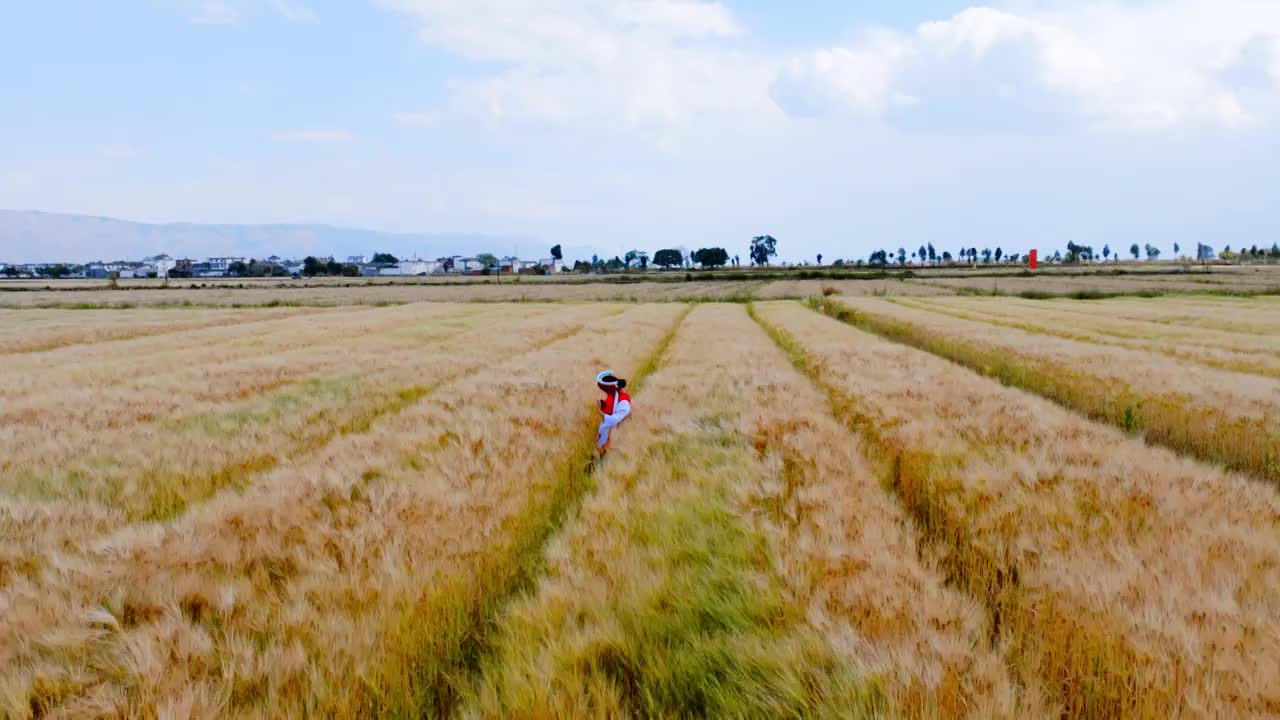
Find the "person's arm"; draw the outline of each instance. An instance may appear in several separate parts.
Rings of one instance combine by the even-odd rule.
[[[613,414],[604,416],[602,424],[602,428],[612,428],[624,420],[629,414],[631,408],[629,402],[624,400],[618,400],[615,404]]]

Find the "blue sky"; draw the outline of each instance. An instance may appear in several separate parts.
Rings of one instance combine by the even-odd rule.
[[[613,0],[49,0],[0,4],[0,208],[90,213],[145,221],[322,222],[394,231],[492,233],[610,255],[632,247],[723,245],[739,253],[753,234],[773,233],[785,258],[864,256],[876,247],[1056,247],[1066,243],[1242,246],[1280,241],[1280,215],[1273,200],[1280,160],[1280,4],[1270,0],[1020,0],[983,6],[959,2]],[[91,256],[134,253],[123,247],[84,249]]]

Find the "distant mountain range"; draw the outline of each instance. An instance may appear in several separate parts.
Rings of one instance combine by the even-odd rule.
[[[456,254],[469,255],[484,252],[507,256],[517,249],[521,258],[532,259],[549,256],[550,244],[525,238],[464,234],[400,234],[316,224],[219,225],[186,223],[148,224],[103,217],[30,211],[0,210],[0,262],[74,262],[126,260],[165,253],[174,257],[198,259],[213,256],[282,257],[371,255],[375,252],[389,252],[401,257],[433,258]]]

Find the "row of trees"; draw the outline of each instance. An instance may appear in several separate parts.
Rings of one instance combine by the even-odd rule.
[[[325,276],[357,277],[361,274],[358,265],[339,263],[332,259],[322,260],[312,256],[304,258],[303,269],[303,275],[308,277]]]
[[[236,261],[230,264],[227,271],[229,275],[239,277],[283,277],[289,275],[288,269],[279,264],[252,259],[248,262]]]
[[[732,255],[723,247],[709,247],[699,249],[686,254],[682,249],[666,248],[656,251],[652,257],[652,264],[664,269],[668,269],[696,265],[706,269],[711,269],[731,265],[735,267],[741,266],[741,256]],[[590,262],[576,261],[572,270],[580,272],[603,271],[618,271],[635,267],[645,270],[651,262],[649,254],[641,250],[630,250],[620,257],[616,256],[609,261],[594,255]],[[771,236],[766,235],[753,238],[749,247],[749,257],[751,262],[757,265],[767,265],[770,259],[777,255],[777,240]],[[553,250],[553,257],[559,258],[556,252],[560,249],[557,245]]]
[[[633,249],[609,260],[593,255],[590,261],[576,260],[570,268],[566,263],[563,269],[581,273],[600,272],[618,272],[634,268],[647,271],[650,263],[664,269],[698,266],[705,269],[741,266],[741,258],[720,247],[708,247],[685,253],[683,249],[666,248],[656,251],[651,258],[647,251]],[[954,262],[1015,264],[1026,261],[1022,253],[1007,253],[1000,247],[990,248],[962,247],[954,254],[949,251],[939,252],[930,242],[909,253],[902,246],[894,253],[883,248],[871,253],[865,264],[875,267],[914,264],[949,264]],[[1234,253],[1229,246],[1218,256],[1210,246],[1197,243],[1195,257],[1196,261],[1207,261],[1219,257],[1224,260],[1280,260],[1280,246],[1274,245],[1270,251],[1256,247]],[[777,239],[769,235],[753,237],[748,247],[748,261],[757,266],[766,266],[777,254]],[[1043,257],[1044,262],[1059,263],[1093,262],[1098,258],[1094,247],[1068,242],[1066,255],[1059,251]],[[326,262],[309,257],[304,264],[304,275],[357,275],[359,270],[353,265],[342,265],[331,260]],[[1141,246],[1134,242],[1129,248],[1129,253],[1135,261],[1145,255],[1148,260],[1158,260],[1161,255],[1160,249],[1150,244]],[[499,267],[499,259],[491,253],[480,253],[477,258],[487,270]],[[376,263],[395,264],[399,259],[388,253],[377,253],[372,260]],[[1119,253],[1104,245],[1100,254],[1103,260],[1120,259]],[[563,263],[562,246],[556,245],[551,248],[551,256],[557,264]],[[832,266],[863,265],[863,261],[836,260]],[[1173,252],[1180,257],[1181,249],[1178,243],[1173,243]],[[823,264],[824,255],[820,253],[815,256],[819,267]]]
[[[73,268],[63,264],[58,264],[47,267],[37,268],[36,273],[41,276],[57,279],[71,275],[76,272]],[[0,273],[8,277],[17,277],[21,272],[18,267],[10,265],[5,267]]]

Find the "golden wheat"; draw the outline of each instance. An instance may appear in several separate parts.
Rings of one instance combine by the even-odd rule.
[[[1034,333],[1095,344],[1158,353],[1172,358],[1219,369],[1280,378],[1280,328],[1269,334],[1243,334],[1200,327],[1189,327],[1138,320],[1112,319],[1106,311],[1117,307],[1114,302],[1087,312],[1072,307],[1062,312],[1063,301],[1032,301],[983,298],[947,298],[936,301],[896,300],[900,305],[965,320],[972,320]]]
[[[1280,396],[1269,374],[1280,334],[1280,299],[1207,296],[1081,301],[947,297],[812,299],[843,324],[794,302],[741,303],[768,296],[935,294],[936,288],[897,281],[755,280],[606,286],[593,282],[349,287],[336,279],[293,290],[260,281],[241,288],[54,291],[52,296],[276,302],[290,293],[333,308],[0,310],[0,330],[12,339],[0,355],[0,717],[477,717],[762,716],[897,717],[1259,717],[1279,715],[1280,500],[1274,487],[1192,461],[984,377],[1029,388],[1149,438],[1268,477]],[[604,463],[594,465],[594,374],[609,366],[633,380],[636,409]],[[850,328],[850,323],[967,364],[969,369]],[[620,299],[626,304],[498,302],[543,298]],[[481,302],[383,303],[459,296]],[[715,296],[740,304],[672,302]]]
[[[1013,294],[1030,293],[1041,295],[1069,295],[1078,294],[1199,293],[1228,291],[1259,292],[1273,292],[1280,287],[1280,274],[1273,270],[1255,275],[1233,273],[1144,275],[1137,273],[1120,276],[1089,274],[1074,276],[1044,272],[1014,275],[993,275],[974,277],[930,277],[926,275],[911,282],[946,290],[964,292]]]
[[[1015,386],[1033,390],[1091,416],[1143,434],[1148,439],[1272,482],[1280,482],[1280,381],[1198,366],[1154,353],[1084,343],[915,310],[893,302],[852,298],[845,301],[819,303],[833,313],[843,315],[867,328],[955,360]]]
[[[800,364],[830,391],[840,416],[870,441],[874,454],[883,460],[881,470],[933,542],[947,550],[945,566],[958,583],[982,601],[1014,646],[1021,676],[1039,676],[1067,715],[1096,717],[1169,716],[1265,716],[1280,710],[1280,686],[1273,681],[1280,662],[1280,638],[1274,631],[1280,598],[1267,590],[1280,582],[1280,500],[1272,488],[1185,459],[1069,413],[1044,400],[999,385],[925,353],[875,338],[793,304],[763,306],[761,313]]]
[[[507,610],[497,650],[475,687],[467,714],[492,717],[660,716],[700,707],[711,716],[886,713],[906,717],[1027,717],[1036,703],[1012,687],[1000,656],[988,647],[988,630],[980,608],[943,586],[940,577],[918,557],[910,525],[857,456],[857,445],[825,411],[826,399],[797,374],[740,307],[708,306],[696,310],[683,327],[664,365],[636,396],[641,410],[623,431],[580,518],[548,551],[548,573],[535,594]]]
[[[488,368],[443,385],[397,413],[373,422],[366,432],[341,437],[311,456],[270,471],[243,495],[219,495],[171,523],[121,529],[82,553],[61,555],[30,578],[20,577],[1,594],[0,653],[5,711],[14,715],[36,707],[74,714],[115,713],[274,716],[307,713],[359,715],[380,697],[377,682],[389,643],[403,644],[401,613],[451,585],[445,581],[506,535],[520,511],[555,485],[565,450],[583,438],[581,423],[563,423],[562,418],[588,412],[578,391],[593,369],[610,362],[624,368],[668,327],[679,306],[647,307],[589,323],[588,332],[556,341],[523,357],[506,358],[475,342],[468,357],[454,352],[452,362]],[[435,629],[425,615],[415,625],[424,642]],[[399,647],[427,652],[426,643]]]
[[[244,288],[227,287],[225,283],[212,284],[208,287],[183,288],[74,291],[29,291],[0,293],[0,307],[9,308],[143,308],[152,306],[269,308],[280,305],[320,306],[399,304],[423,302],[585,302],[608,301],[650,302],[743,298],[764,284],[758,281],[692,282],[673,281],[655,282],[578,282],[564,283],[528,282],[522,280],[467,282],[451,285],[427,283],[304,286],[282,285],[274,287],[248,286]],[[808,281],[808,286],[795,297],[819,292],[820,281]]]
[[[465,312],[448,320],[429,313],[416,328],[415,337],[423,337],[425,328],[437,325],[441,331],[429,351],[419,347],[389,352],[390,344],[374,341],[361,344],[355,355],[321,348],[333,361],[355,363],[363,370],[354,374],[349,368],[324,376],[304,378],[258,397],[204,403],[195,414],[178,409],[170,417],[118,427],[78,427],[66,417],[42,418],[38,424],[9,426],[4,436],[25,438],[4,461],[3,489],[16,495],[0,500],[0,518],[6,526],[9,552],[30,567],[44,550],[83,547],[108,530],[134,520],[162,520],[223,489],[242,489],[273,467],[308,457],[336,437],[362,431],[381,416],[401,410],[440,383],[490,362],[492,357],[518,354],[582,330],[586,320],[616,313],[622,308],[584,307],[548,316],[530,307],[519,321],[498,322],[497,314]],[[294,351],[274,360],[297,372],[307,366]],[[478,355],[464,351],[483,342],[494,355]],[[86,437],[94,437],[103,448],[82,448]],[[59,431],[40,436],[47,422],[59,425]],[[251,372],[239,380],[252,388],[262,389],[248,382]],[[149,441],[159,430],[163,444]],[[114,409],[124,415],[132,405]]]

